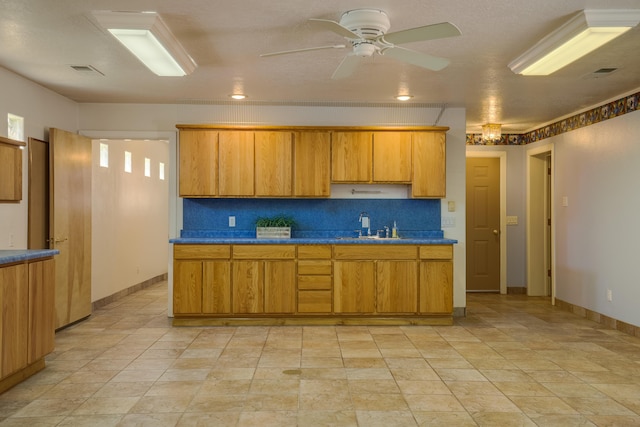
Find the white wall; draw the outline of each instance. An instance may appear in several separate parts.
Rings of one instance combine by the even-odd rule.
[[[640,282],[638,278],[638,266],[640,250],[640,226],[638,220],[640,209],[640,192],[637,187],[640,180],[640,110],[625,115],[541,141],[538,144],[554,143],[555,175],[556,278],[556,296],[560,299],[640,327],[640,311],[637,306],[640,299]],[[613,299],[610,303],[606,297],[609,288],[612,292]],[[562,197],[568,197],[568,206],[562,206]],[[528,148],[534,148],[537,144],[531,144]]]
[[[100,141],[93,140],[92,193],[92,302],[167,272],[168,245],[169,149],[168,142],[136,140],[131,141],[119,140]],[[109,168],[99,166],[100,151],[99,146],[101,142],[109,146]],[[132,173],[124,172],[124,150],[132,153]],[[145,157],[151,160],[151,177],[145,177],[144,165]],[[159,178],[159,162],[165,164],[165,180]]]
[[[73,131],[78,127],[78,107],[76,103],[15,74],[5,69],[0,67],[0,86],[2,93],[0,97],[0,135],[8,137],[7,114],[10,113],[23,117],[25,126],[25,139],[31,137],[43,140],[48,140],[48,131],[50,127],[54,127]],[[0,249],[25,249],[27,244],[28,192],[28,151],[25,146],[23,153],[23,200],[19,203],[0,203]]]
[[[346,126],[385,125],[433,125],[441,111],[437,108],[373,107],[352,107],[339,105],[327,107],[308,105],[297,106],[261,105],[181,105],[111,104],[80,104],[80,122],[83,133],[90,136],[107,135],[117,132],[121,135],[138,132],[171,132],[176,135],[176,124],[199,123],[215,123],[238,124],[245,123],[269,125],[302,125],[319,126],[342,125]],[[465,187],[465,110],[460,108],[444,110],[438,125],[451,127],[447,137],[447,198],[442,202],[445,207],[448,200],[455,200],[458,210],[452,214],[447,212],[447,216],[455,216],[457,226],[445,229],[445,237],[456,239],[460,242],[454,247],[454,307],[466,307],[465,236]],[[171,220],[170,235],[177,236],[182,225],[181,218],[182,202],[176,196],[175,183],[169,183],[173,188],[169,203],[176,212],[176,221]],[[175,147],[170,145],[171,172],[175,175],[176,155]]]

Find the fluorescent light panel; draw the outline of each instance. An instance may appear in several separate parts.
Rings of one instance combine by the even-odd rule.
[[[182,76],[190,74],[195,70],[196,64],[173,35],[156,12],[128,12],[94,11],[93,14],[100,25],[106,29],[115,37],[148,68],[154,73],[160,76]]]
[[[550,34],[509,64],[509,68],[515,73],[525,75],[548,75],[560,69],[610,41],[637,25],[640,21],[640,9],[634,10],[583,10],[566,23]]]

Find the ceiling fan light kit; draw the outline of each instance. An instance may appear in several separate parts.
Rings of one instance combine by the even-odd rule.
[[[355,9],[343,13],[339,22],[323,19],[309,19],[310,22],[347,39],[353,50],[345,56],[332,75],[332,79],[339,79],[348,77],[353,74],[360,63],[360,59],[370,57],[377,53],[388,56],[393,59],[435,71],[441,70],[450,63],[447,59],[426,54],[398,46],[398,44],[431,40],[461,35],[460,30],[453,24],[446,22],[403,30],[391,33],[387,33],[391,25],[388,16],[384,11],[376,9]],[[259,55],[265,57],[327,49],[346,47],[343,45],[324,46],[298,49],[270,53]]]
[[[184,76],[192,73],[197,68],[196,64],[156,12],[127,12],[105,11],[93,11],[92,14],[100,25],[107,30],[148,68],[155,74],[161,76]]]
[[[618,9],[614,10],[582,10],[560,27],[545,37],[509,64],[509,68],[516,74],[529,75],[548,75],[562,68],[617,37],[640,23],[640,9],[628,10]]]

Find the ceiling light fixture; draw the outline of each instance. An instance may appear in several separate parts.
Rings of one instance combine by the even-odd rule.
[[[400,95],[396,96],[396,99],[400,101],[407,101],[413,98],[413,96],[409,95]]]
[[[510,63],[509,68],[515,73],[525,75],[548,75],[562,68],[617,37],[636,25],[640,22],[640,9],[632,10],[584,10],[580,12],[563,25],[545,37],[524,53]]]
[[[487,142],[495,142],[501,140],[501,124],[492,123],[488,123],[482,126],[482,139]]]
[[[247,98],[247,96],[243,94],[233,94],[229,95],[232,99],[237,100],[242,100]]]
[[[94,11],[93,15],[101,26],[106,29],[115,37],[148,68],[154,73],[160,76],[182,76],[190,74],[195,70],[197,65],[174,36],[156,12],[132,12]]]

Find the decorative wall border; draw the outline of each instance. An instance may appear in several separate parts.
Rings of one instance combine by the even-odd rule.
[[[548,125],[523,134],[502,134],[500,141],[488,142],[482,141],[482,134],[466,134],[466,145],[525,145],[567,132],[588,126],[626,114],[636,111],[640,102],[640,91],[632,94],[561,120]]]

